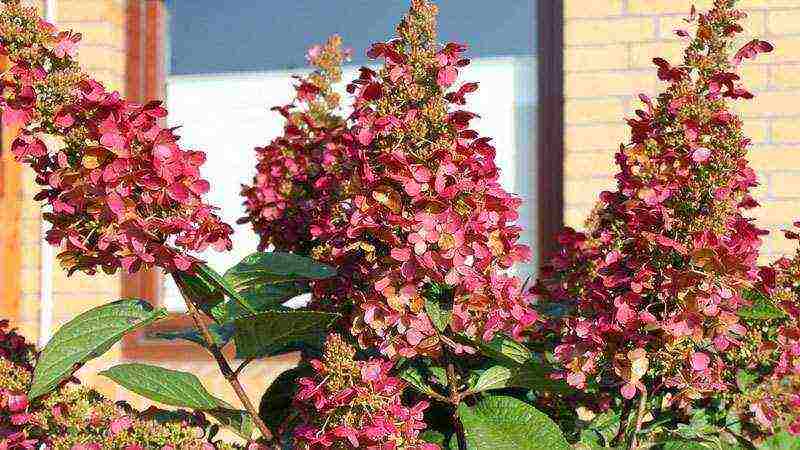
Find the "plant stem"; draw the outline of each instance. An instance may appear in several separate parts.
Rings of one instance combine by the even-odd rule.
[[[642,392],[641,393],[637,411],[635,426],[632,435],[628,449],[631,450],[635,450],[638,446],[638,434],[640,433],[642,426],[647,403],[648,395],[646,388],[642,388]]]
[[[450,401],[454,408],[452,416],[452,421],[454,429],[454,432],[457,438],[459,450],[467,450],[466,440],[464,432],[463,426],[458,415],[458,407],[461,401],[462,397],[459,391],[458,380],[455,371],[455,365],[450,361],[447,366],[447,372],[448,384],[450,392]]]
[[[231,386],[245,409],[250,415],[262,435],[262,438],[268,441],[273,439],[273,435],[269,429],[260,417],[252,402],[243,388],[238,378],[238,374],[234,372],[219,347],[214,341],[212,336],[198,309],[191,300],[184,296],[185,303],[195,323],[200,330],[206,343],[206,347],[218,364],[221,373]]]

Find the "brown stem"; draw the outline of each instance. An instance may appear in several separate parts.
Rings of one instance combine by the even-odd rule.
[[[447,366],[447,372],[448,384],[450,392],[450,401],[453,406],[452,423],[453,421],[454,432],[458,442],[458,446],[459,450],[467,450],[466,440],[463,426],[458,415],[458,407],[462,399],[461,393],[459,391],[458,380],[455,371],[455,366],[451,361]]]
[[[640,432],[642,427],[646,406],[648,395],[646,388],[642,388],[642,392],[640,396],[636,418],[635,427],[628,448],[630,450],[635,450],[638,446],[638,435]]]
[[[261,432],[263,439],[268,440],[273,440],[273,435],[269,429],[260,417],[252,402],[243,388],[239,380],[236,372],[234,372],[219,347],[214,341],[212,336],[198,309],[188,297],[184,295],[184,299],[188,309],[195,323],[200,330],[206,343],[206,347],[218,364],[221,373],[231,386],[245,409],[251,416],[255,424]]]

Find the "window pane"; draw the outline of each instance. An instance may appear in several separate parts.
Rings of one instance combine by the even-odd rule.
[[[283,119],[269,107],[289,103],[294,95],[292,75],[306,72],[304,58],[306,49],[335,33],[341,34],[346,46],[354,49],[354,63],[344,69],[343,81],[355,78],[358,66],[369,62],[361,56],[372,42],[385,40],[392,36],[395,24],[407,9],[407,1],[350,0],[339,2],[316,0],[282,3],[243,0],[221,4],[207,0],[175,0],[170,2],[170,74],[168,78],[167,97],[171,126],[181,125],[179,132],[184,147],[206,151],[209,157],[203,174],[211,182],[210,203],[220,206],[223,218],[232,225],[242,214],[240,184],[251,182],[255,169],[255,147],[264,145],[282,132]],[[468,108],[482,117],[472,123],[479,133],[493,138],[503,185],[524,199],[520,222],[526,231],[523,240],[531,243],[535,234],[532,210],[536,183],[534,150],[536,98],[536,61],[534,53],[534,1],[502,0],[487,2],[440,1],[441,40],[469,43],[472,64],[462,71],[460,81],[479,81],[480,89],[469,98]],[[201,256],[215,269],[222,271],[256,249],[257,238],[247,224],[235,227],[234,251],[224,254],[210,252]],[[165,303],[172,311],[184,308],[176,290],[168,278],[161,293]],[[531,267],[520,267],[520,272],[529,272]],[[476,3],[465,9],[465,3]]]

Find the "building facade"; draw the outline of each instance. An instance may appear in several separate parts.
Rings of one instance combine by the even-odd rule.
[[[514,151],[505,168],[516,171],[510,188],[525,191],[528,212],[524,222],[536,231],[530,240],[536,250],[546,249],[552,234],[562,223],[579,228],[601,190],[613,187],[613,156],[620,142],[625,142],[629,131],[624,121],[637,107],[636,93],[654,94],[660,88],[651,60],[658,55],[674,62],[680,59],[683,44],[673,33],[694,3],[701,10],[713,0],[541,0],[531,10],[529,39],[536,66],[528,71],[534,91],[525,97],[537,114],[520,114],[515,123],[528,123],[525,142],[512,132],[509,142]],[[61,323],[90,308],[118,298],[138,297],[162,304],[167,301],[162,276],[157,273],[90,277],[78,274],[68,278],[51,255],[53,250],[41,245],[40,209],[33,199],[36,189],[31,172],[14,162],[8,152],[10,130],[4,130],[0,170],[0,318],[7,318],[32,340],[44,342]],[[755,193],[762,206],[756,214],[760,224],[774,232],[766,238],[766,253],[770,255],[794,251],[778,232],[800,216],[800,4],[796,0],[739,0],[748,13],[747,32],[775,43],[775,51],[745,65],[743,76],[757,99],[739,104],[747,133],[754,141],[751,160],[762,184]],[[171,3],[158,0],[52,0],[31,2],[48,14],[60,28],[73,28],[84,36],[78,57],[88,72],[132,99],[160,98],[185,91],[192,75],[169,77],[168,58],[170,48],[167,29]],[[165,323],[131,337],[81,370],[80,377],[110,396],[140,401],[94,373],[120,361],[146,361],[199,374],[205,385],[233,400],[234,396],[208,357],[189,345],[155,339],[155,332],[188,324],[177,308]],[[250,365],[243,382],[253,393],[262,390],[281,368],[293,364],[291,356]],[[502,135],[501,123],[481,129],[487,135]],[[176,97],[168,99],[178,109],[189,104]],[[481,110],[491,114],[491,101]],[[218,74],[215,81],[230,79]],[[232,0],[229,5],[250,0]],[[270,117],[264,104],[264,118]],[[266,132],[262,145],[270,138]]]

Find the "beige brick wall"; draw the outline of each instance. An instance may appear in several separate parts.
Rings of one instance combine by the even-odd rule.
[[[57,0],[56,24],[63,29],[73,29],[83,35],[77,58],[88,72],[106,84],[107,88],[125,92],[126,50],[126,5],[124,0]],[[22,304],[14,324],[34,343],[39,338],[40,304],[40,209],[33,197],[38,191],[32,172],[26,168],[23,172],[23,191],[20,196],[22,221],[21,271]],[[88,309],[120,298],[122,281],[119,276],[98,275],[91,277],[79,274],[68,277],[55,261],[53,269],[54,303],[54,329]],[[102,357],[89,363],[77,373],[84,383],[97,388],[111,398],[130,401],[134,405],[144,406],[147,402],[97,375],[99,371],[124,361],[119,344]],[[217,367],[211,360],[188,361],[176,354],[173,360],[148,362],[166,367],[195,373],[211,391],[235,405],[240,404],[226,381],[219,375]],[[243,373],[242,382],[257,404],[264,389],[277,374],[296,363],[296,354],[253,363]],[[41,2],[30,1],[28,3],[41,6]]]
[[[694,3],[699,9],[707,8],[713,0],[565,0],[565,187],[565,224],[580,227],[599,193],[614,186],[613,154],[621,142],[628,142],[629,132],[623,120],[639,107],[635,95],[642,92],[652,95],[664,87],[656,78],[652,58],[660,56],[676,63],[682,59],[682,44],[671,31],[679,27]],[[800,50],[800,0],[740,0],[739,4],[748,14],[742,41],[757,36],[774,42],[775,52],[745,63],[742,74],[746,85],[758,96],[752,101],[735,103],[744,120],[746,131],[753,140],[751,160],[762,184],[754,193],[763,206],[754,214],[772,233],[764,242],[767,255],[791,251],[792,247],[778,231],[800,216]]]

